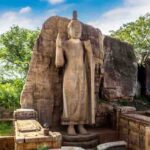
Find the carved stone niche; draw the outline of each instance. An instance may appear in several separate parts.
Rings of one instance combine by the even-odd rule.
[[[46,123],[51,127],[55,127],[60,125],[61,116],[62,112],[63,100],[62,89],[63,73],[63,69],[57,69],[55,66],[56,39],[58,32],[59,32],[62,39],[67,40],[68,38],[67,30],[67,26],[70,20],[62,17],[55,16],[50,18],[44,23],[40,34],[34,47],[32,56],[27,77],[26,82],[22,91],[21,98],[21,108],[30,108],[35,109],[38,113],[38,119],[42,125]],[[103,37],[100,30],[88,25],[82,23],[83,28],[81,40],[91,40],[92,48],[96,64],[96,71],[98,74],[101,67],[101,62],[103,62]],[[97,83],[95,85],[96,93],[94,94],[98,95],[99,90],[100,80],[96,79]],[[100,78],[100,74],[97,75],[96,78]]]

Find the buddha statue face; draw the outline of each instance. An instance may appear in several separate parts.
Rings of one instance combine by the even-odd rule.
[[[71,20],[71,21],[68,26],[68,34],[71,39],[80,39],[82,32],[82,27],[80,22],[76,20]]]

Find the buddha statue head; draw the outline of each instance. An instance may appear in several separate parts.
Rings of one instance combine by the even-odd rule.
[[[68,32],[69,38],[74,39],[80,39],[82,32],[82,27],[81,23],[77,20],[77,12],[75,11],[73,11],[73,17],[69,24],[68,25]]]

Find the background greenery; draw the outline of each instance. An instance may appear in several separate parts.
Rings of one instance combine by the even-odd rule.
[[[39,33],[39,30],[30,30],[22,28],[18,26],[13,26],[9,31],[5,33],[0,36],[0,107],[11,108],[15,109],[15,108],[19,106],[19,99],[22,88],[25,81],[25,79],[29,65],[30,60],[34,43]]]
[[[132,45],[133,45],[135,53],[137,58],[137,62],[140,64],[144,65],[145,61],[149,58],[150,54],[150,14],[146,14],[145,16],[142,16],[134,22],[131,22],[122,26],[116,31],[111,31],[111,36],[115,38],[120,39],[120,40],[128,43]]]
[[[18,27],[19,26],[13,26],[9,31],[1,35],[0,36],[0,107],[11,108],[15,109],[15,108],[19,106],[19,99],[22,88],[25,81],[25,79],[29,65],[29,62],[31,58],[32,51],[34,44],[34,43],[37,38],[39,33],[39,29],[35,30],[30,30]],[[124,25],[119,29],[116,31],[111,31],[111,36],[113,37],[129,43],[129,44],[133,45],[137,59],[138,63],[143,65],[145,61],[149,58],[150,54],[150,14],[146,14],[145,16],[141,16],[139,19],[134,22],[129,23]]]
[[[6,136],[10,135],[8,136],[13,135],[14,130],[13,132],[14,129],[13,128],[13,123],[11,122],[0,122],[0,136]]]

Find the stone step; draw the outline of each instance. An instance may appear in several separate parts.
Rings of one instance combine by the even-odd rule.
[[[69,142],[63,141],[63,146],[77,146],[87,149],[92,149],[97,148],[95,147],[99,144],[99,140],[98,139],[94,139],[94,140],[87,141],[75,142]]]
[[[63,140],[63,141],[68,142],[83,142],[81,141],[85,142],[88,141],[86,142],[96,139],[100,138],[98,136],[98,134],[92,133],[84,135],[82,135],[71,136],[69,135],[64,135],[62,136]]]

